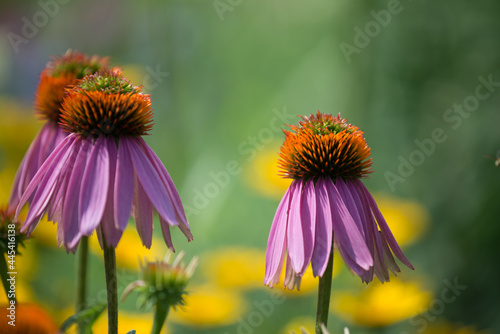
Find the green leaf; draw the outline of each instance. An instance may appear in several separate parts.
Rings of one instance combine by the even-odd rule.
[[[107,303],[102,303],[89,308],[85,309],[80,312],[76,314],[71,316],[63,322],[60,329],[63,333],[70,328],[73,324],[83,323],[87,324],[85,334],[92,334],[91,328],[94,323],[99,317],[107,307]]]

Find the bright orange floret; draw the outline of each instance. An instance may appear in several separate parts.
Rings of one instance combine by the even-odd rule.
[[[93,73],[107,66],[108,62],[107,58],[103,58],[96,56],[90,56],[74,51],[70,50],[62,56],[55,56],[46,66],[41,74],[37,90],[35,94],[35,106],[37,114],[42,118],[58,122],[60,113],[60,107],[65,94],[65,89],[69,86],[74,85],[85,76]]]
[[[85,77],[78,85],[68,91],[61,108],[60,124],[61,128],[67,131],[80,134],[86,137],[91,136],[96,137],[100,135],[111,135],[117,137],[122,135],[131,136],[145,135],[152,127],[153,114],[149,95],[142,94],[140,87],[134,86],[118,72],[111,70],[107,70]]]
[[[297,179],[317,178],[321,176],[328,176],[335,180],[338,177],[345,178],[361,178],[372,172],[371,167],[370,149],[363,136],[363,132],[357,127],[347,123],[345,119],[341,118],[340,114],[336,117],[318,112],[316,116],[312,114],[308,117],[302,117],[303,121],[299,121],[299,126],[290,126],[291,131],[284,131],[286,137],[281,149],[279,165],[283,177]]]

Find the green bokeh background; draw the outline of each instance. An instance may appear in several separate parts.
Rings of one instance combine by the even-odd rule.
[[[307,115],[318,110],[343,116],[362,129],[372,150],[375,172],[365,182],[369,190],[417,200],[429,210],[431,219],[427,234],[406,252],[417,268],[415,273],[403,268],[404,278],[411,279],[412,275],[429,277],[436,295],[443,289],[443,281],[456,279],[468,288],[455,302],[448,304],[440,316],[452,322],[500,332],[499,246],[500,228],[500,170],[482,154],[495,155],[500,148],[500,86],[493,87],[493,92],[466,116],[450,122],[444,119],[448,109],[474,95],[481,76],[500,83],[500,3],[496,1],[438,1],[404,0],[384,27],[376,23],[373,12],[385,10],[395,1],[333,1],[259,0],[111,1],[74,1],[59,5],[53,16],[15,51],[8,37],[11,32],[21,35],[25,18],[33,23],[33,16],[43,8],[37,1],[0,2],[0,96],[31,106],[40,72],[51,55],[60,54],[71,48],[90,54],[109,55],[112,65],[133,67],[139,80],[158,68],[161,80],[150,86],[156,125],[147,141],[164,162],[178,188],[184,204],[195,208],[189,218],[196,241],[188,244],[179,233],[174,233],[176,248],[185,250],[189,257],[220,246],[238,244],[265,249],[269,229],[279,200],[266,198],[249,188],[244,176],[252,155],[241,147],[252,148],[252,137],[257,138],[256,153],[283,140],[281,132],[272,132],[273,141],[267,143],[258,138],[263,129],[270,128],[276,110],[292,115]],[[32,279],[38,298],[53,306],[71,304],[74,270],[60,269],[62,262],[71,268],[71,256],[60,250],[42,250],[38,270]],[[387,172],[397,174],[402,158],[408,160],[418,147],[414,140],[428,139],[436,128],[443,129],[446,137],[404,180],[391,186],[387,180]],[[292,317],[303,314],[314,315],[315,297],[283,303],[256,333],[274,333]],[[241,170],[204,205],[196,205],[196,194],[213,181],[211,174],[225,170],[229,161],[236,161]],[[374,329],[351,326],[351,333],[386,333],[415,332],[416,328],[405,321],[386,328]],[[91,291],[96,292],[104,286],[103,264],[93,257]],[[211,333],[236,332],[236,326],[203,330],[173,325],[173,333]],[[5,146],[0,148],[0,168],[19,163],[24,151],[8,156]],[[372,29],[363,47],[356,43],[357,29]],[[20,133],[7,143],[29,143],[33,135]],[[331,332],[339,333],[344,323],[331,314]],[[342,43],[358,46],[357,51],[346,57],[342,50]],[[65,277],[64,293],[53,285],[57,275]],[[259,300],[265,292],[249,293],[248,300]],[[294,124],[299,119],[288,117],[287,123]],[[218,3],[227,6],[218,10],[213,5]],[[133,309],[133,301],[123,307]]]

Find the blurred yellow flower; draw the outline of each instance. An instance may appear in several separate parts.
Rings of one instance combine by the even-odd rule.
[[[264,287],[265,257],[265,252],[255,248],[242,247],[238,246],[221,248],[217,250],[205,253],[201,255],[200,268],[201,273],[210,281],[216,284],[220,287],[229,288],[238,288],[243,289],[247,288]]]
[[[132,329],[136,330],[136,333],[150,333],[153,323],[153,319],[154,315],[153,311],[146,313],[137,313],[122,311],[120,311],[118,315],[118,327],[120,333],[127,333]],[[107,311],[105,310],[92,327],[92,331],[95,333],[107,333],[108,329],[107,320]],[[165,325],[161,333],[172,333]],[[168,324],[168,317],[167,322]]]
[[[463,326],[451,324],[445,321],[436,321],[429,325],[425,330],[425,334],[488,334],[490,331],[480,331],[476,330],[474,326]]]
[[[398,243],[402,246],[411,244],[423,234],[429,223],[429,214],[424,206],[414,201],[392,197],[385,195],[377,195],[375,198],[378,206],[396,239]]]
[[[283,334],[298,333],[302,333],[301,328],[305,329],[308,333],[314,333],[315,331],[315,319],[311,317],[298,317],[293,319],[285,325],[281,333]]]
[[[278,175],[278,154],[281,143],[278,142],[268,145],[268,147],[262,151],[257,153],[257,156],[251,162],[249,167],[245,169],[244,178],[249,186],[261,194],[268,197],[279,199],[281,199],[291,183],[291,179],[286,179]]]
[[[240,289],[263,288],[267,289],[263,282],[265,270],[265,252],[259,249],[247,247],[233,246],[223,248],[202,254],[200,264],[200,271],[208,281],[215,283],[218,287]],[[282,283],[278,284],[275,288],[283,292],[288,296],[298,296],[307,294],[316,291],[318,284],[318,280],[313,275],[310,265],[301,279],[300,291],[285,289]],[[342,262],[340,256],[335,256],[333,277],[338,274],[342,267]],[[282,273],[283,279],[285,268],[284,267]]]
[[[232,291],[208,284],[201,286],[188,286],[188,294],[185,299],[186,305],[180,308],[176,312],[171,311],[169,317],[173,321],[196,327],[215,327],[228,325],[236,322],[239,317],[243,314],[247,307],[244,299],[240,294],[233,290]]]
[[[145,257],[152,260],[158,259],[160,260],[164,258],[168,248],[163,239],[153,237],[152,245],[150,249],[147,249],[142,243],[136,231],[134,226],[127,226],[115,250],[116,256],[117,266],[129,269],[137,270],[139,263],[139,259],[143,259]],[[96,236],[94,235],[89,239],[90,243],[90,251],[100,257],[103,255]]]
[[[384,284],[375,281],[368,285],[357,297],[354,293],[338,292],[332,300],[332,310],[336,312],[342,318],[347,321],[361,325],[377,327],[389,325],[408,318],[420,312],[425,311],[429,304],[433,296],[431,292],[422,289],[420,285],[416,282],[403,282],[396,279],[394,279]]]

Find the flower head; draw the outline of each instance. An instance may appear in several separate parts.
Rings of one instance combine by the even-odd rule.
[[[173,249],[169,226],[178,226],[188,239],[193,240],[180,198],[171,178],[161,161],[141,137],[151,128],[152,114],[149,96],[142,94],[140,87],[132,86],[118,71],[106,70],[85,78],[68,92],[62,104],[60,126],[70,133],[54,150],[31,181],[21,199],[18,211],[29,198],[33,198],[23,230],[31,233],[42,216],[47,213],[48,219],[58,223],[58,241],[69,250],[75,250],[81,237],[90,235],[97,229],[100,242],[106,239],[107,244],[116,247],[132,213],[140,238],[147,248],[151,247],[154,209],[158,212],[164,238],[169,248]]]
[[[60,110],[67,86],[75,85],[79,79],[83,79],[86,75],[92,74],[108,66],[108,59],[97,56],[89,56],[69,49],[63,56],[54,56],[41,73],[39,82],[35,97],[35,106],[37,114],[44,119],[50,120],[56,123],[59,121]]]
[[[11,210],[6,207],[0,207],[0,247],[1,257],[4,253],[13,255],[9,250],[14,250],[17,254],[19,245],[24,246],[23,242],[26,238],[26,235],[20,232],[20,223],[15,219],[14,215]]]
[[[334,179],[339,178],[358,178],[366,176],[371,170],[372,161],[370,157],[370,150],[361,132],[357,127],[347,123],[345,119],[341,118],[340,114],[336,117],[318,112],[317,115],[310,115],[299,122],[299,126],[291,126],[291,131],[284,131],[286,138],[281,149],[279,166],[283,169],[281,173],[284,177],[295,179],[304,179],[317,178],[322,176]]]
[[[74,89],[70,90],[63,103],[60,125],[66,131],[80,134],[85,137],[90,136],[96,138],[100,135],[117,137],[122,136],[138,136],[145,135],[152,127],[152,121],[153,115],[149,96],[140,93],[140,88],[131,84],[127,79],[118,74],[113,70],[107,70],[85,77]]]
[[[135,291],[139,292],[139,297],[138,301],[139,307],[152,306],[161,303],[168,307],[175,307],[179,305],[184,305],[184,295],[187,293],[185,289],[197,266],[198,262],[197,257],[194,257],[187,266],[182,261],[185,253],[181,251],[174,261],[172,252],[168,252],[164,260],[152,262],[145,260],[144,264],[140,262],[140,279],[129,284],[122,294],[122,300],[124,300],[130,292]]]
[[[45,160],[59,143],[66,137],[67,133],[62,131],[58,125],[60,119],[61,107],[67,88],[73,86],[87,74],[91,74],[107,66],[107,58],[103,58],[96,56],[89,56],[75,51],[69,50],[66,54],[54,57],[46,66],[41,74],[37,90],[35,96],[35,107],[37,115],[41,118],[47,120],[29,148],[17,171],[9,201],[10,208],[16,208],[21,197],[33,177]]]
[[[365,282],[371,282],[374,274],[382,281],[389,281],[388,269],[395,273],[400,271],[393,257],[392,252],[406,265],[413,268],[400,249],[371,195],[360,180],[371,172],[370,148],[368,147],[361,131],[341,118],[319,113],[304,118],[297,126],[291,126],[292,131],[284,131],[286,138],[281,150],[279,165],[282,170],[282,176],[294,179],[279,205],[270,231],[267,250],[265,284],[272,286],[279,282],[281,269],[286,256],[285,286],[292,290],[298,284],[310,262],[315,276],[322,276],[326,269],[333,245],[335,244],[346,265]]]

